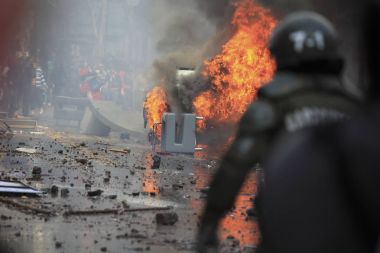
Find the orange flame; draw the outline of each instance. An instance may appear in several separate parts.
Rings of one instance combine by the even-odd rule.
[[[144,108],[147,113],[148,125],[148,126],[153,132],[154,124],[157,123],[161,123],[163,114],[168,111],[167,96],[163,88],[159,86],[157,86],[151,90],[147,95],[146,100],[144,104]],[[158,126],[157,130],[156,135],[159,138],[161,135],[161,126]]]
[[[232,123],[237,123],[249,105],[255,98],[258,90],[261,86],[271,81],[275,72],[275,62],[271,56],[267,46],[269,38],[276,24],[276,20],[271,14],[269,10],[262,7],[251,0],[238,0],[234,3],[236,9],[233,18],[232,23],[236,28],[236,32],[233,36],[223,47],[222,52],[210,61],[205,61],[205,69],[203,73],[211,82],[211,89],[200,94],[193,102],[193,106],[196,114],[205,118],[205,122],[211,122],[219,124]],[[206,127],[204,122],[199,126],[202,130]]]

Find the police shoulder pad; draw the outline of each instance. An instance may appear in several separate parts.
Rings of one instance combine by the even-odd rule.
[[[265,86],[260,89],[258,94],[259,98],[272,99],[276,99],[285,97],[304,89],[313,85],[309,80],[301,75],[297,75],[285,73],[277,74],[275,78],[272,82]]]
[[[251,132],[264,131],[262,130],[270,129],[275,126],[277,117],[275,109],[273,105],[266,101],[257,101],[250,106],[247,111],[243,117],[241,124],[241,130],[244,131]]]

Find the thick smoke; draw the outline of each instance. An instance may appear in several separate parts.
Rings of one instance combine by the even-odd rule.
[[[203,86],[207,85],[207,80],[202,80],[201,75],[197,74],[197,80],[191,81],[187,81],[183,88],[179,92],[176,86],[177,81],[176,70],[180,67],[201,69],[204,60],[212,57],[217,54],[222,46],[229,36],[230,32],[229,24],[233,8],[230,0],[214,0],[210,1],[198,0],[161,0],[151,5],[151,23],[155,25],[156,29],[158,58],[154,63],[155,76],[154,76],[155,84],[163,84],[168,92],[171,108],[175,112],[191,111],[191,99]]]
[[[169,96],[173,112],[191,111],[191,99],[207,85],[208,81],[203,79],[200,74],[195,81],[189,81],[184,84],[184,88],[179,95],[176,85],[176,69],[180,67],[195,68],[201,69],[204,61],[213,57],[220,51],[222,45],[229,39],[234,28],[229,26],[234,8],[232,0],[158,0],[152,3],[150,12],[151,22],[155,27],[155,33],[158,56],[153,65],[155,72],[152,85],[161,83],[165,86]],[[359,72],[356,40],[357,36],[355,25],[356,21],[354,18],[360,10],[352,1],[347,2],[342,0],[286,0],[257,0],[257,2],[271,9],[274,14],[279,20],[291,12],[303,10],[313,10],[321,13],[333,21],[341,35],[342,49],[347,59],[345,78],[348,84],[359,82],[358,76]]]
[[[203,11],[204,16],[208,18],[209,21],[213,23],[218,27],[224,27],[230,20],[231,16],[233,12],[233,8],[232,1],[230,0],[211,0],[207,1],[201,0],[194,0],[196,3],[198,8],[202,13]]]
[[[233,2],[237,0],[159,0],[152,10],[154,20],[151,21],[156,27],[158,57],[154,64],[155,73],[154,77],[156,85],[160,82],[164,85],[169,96],[169,103],[173,112],[178,113],[192,111],[192,100],[203,90],[209,88],[209,80],[205,80],[200,72],[204,61],[212,58],[220,52],[222,46],[232,35],[234,28],[230,24],[234,9]],[[344,5],[344,0],[253,0],[270,9],[276,18],[280,20],[290,12],[306,10],[316,11],[324,15],[332,21],[341,35],[341,47],[347,60],[346,66],[345,83],[354,91],[359,79],[359,64],[356,41],[357,36],[356,21],[357,14],[361,12],[359,7],[348,4]],[[234,131],[236,126],[232,125],[222,125],[198,137],[203,143],[207,143],[212,147],[221,147]],[[198,73],[195,78],[190,78],[183,81],[180,89],[177,88],[176,71],[177,67],[198,68]]]

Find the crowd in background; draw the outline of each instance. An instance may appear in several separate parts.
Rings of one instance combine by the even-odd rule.
[[[41,115],[45,109],[54,103],[54,96],[64,96],[77,97],[78,95],[88,97],[94,100],[99,100],[112,101],[126,109],[133,108],[136,98],[134,98],[133,80],[125,70],[116,70],[108,68],[101,64],[97,64],[95,68],[84,63],[82,67],[74,69],[69,66],[60,65],[54,58],[46,62],[40,61],[38,57],[33,57],[27,52],[18,51],[0,62],[0,111],[7,112],[10,117],[24,117]]]
[[[95,100],[101,100],[112,101],[126,108],[131,107],[132,96],[132,86],[130,85],[131,81],[127,77],[127,73],[121,69],[120,71],[107,69],[105,66],[101,64],[95,67],[85,66],[80,68],[79,73],[81,80],[80,90],[83,96],[88,96]]]
[[[0,107],[2,111],[8,112],[9,116],[13,117],[22,116],[26,117],[35,114],[42,114],[44,106],[48,104],[49,99],[52,90],[52,86],[48,84],[38,58],[31,57],[28,53],[22,53],[18,52],[15,57],[11,57],[5,61],[0,66]]]

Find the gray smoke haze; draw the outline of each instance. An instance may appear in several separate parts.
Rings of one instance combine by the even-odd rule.
[[[160,0],[151,5],[150,16],[150,21],[155,27],[155,35],[158,39],[156,49],[158,53],[158,57],[153,64],[155,73],[154,76],[156,83],[163,83],[169,96],[169,101],[171,108],[174,112],[182,112],[190,109],[191,99],[190,98],[198,88],[187,86],[188,95],[186,93],[180,98],[178,98],[178,91],[176,87],[176,69],[182,67],[199,69],[206,59],[212,57],[219,52],[221,46],[229,36],[229,26],[227,25],[230,21],[232,10],[231,0],[214,0],[210,1],[196,0]],[[205,81],[200,79],[194,82],[194,85],[200,87],[208,82]]]
[[[208,1],[202,0],[195,0],[197,6],[201,13],[202,11],[204,15],[204,16],[208,18],[209,21],[213,23],[218,27],[223,27],[229,22],[233,12],[232,0],[212,0]]]
[[[195,79],[184,80],[182,87],[179,91],[176,86],[176,67],[195,67],[200,71],[205,60],[210,59],[220,52],[222,45],[230,38],[234,31],[230,23],[234,8],[232,4],[235,0],[157,0],[151,11],[152,23],[155,27],[156,32],[158,57],[154,63],[154,76],[155,84],[162,81],[168,94],[172,112],[178,113],[192,111],[192,99],[203,90],[209,88],[209,80],[205,80],[199,72]],[[360,62],[357,48],[358,28],[357,16],[362,12],[354,0],[345,1],[341,0],[252,0],[270,9],[276,18],[280,20],[290,12],[306,10],[316,11],[324,15],[334,23],[341,36],[341,50],[347,60],[344,78],[346,86],[354,93],[358,95],[357,85],[360,79],[359,70]],[[214,126],[213,130],[198,137],[205,143],[209,143],[211,147],[218,147],[235,131],[235,125],[227,126]]]
[[[176,88],[176,68],[181,67],[194,67],[200,69],[204,60],[211,58],[217,54],[233,32],[233,28],[229,25],[233,12],[233,0],[158,0],[153,2],[149,11],[150,23],[154,26],[156,31],[154,35],[157,39],[156,48],[158,56],[154,64],[154,76],[152,84],[163,82],[169,95],[173,111],[178,112],[191,110],[191,98],[197,92],[207,86],[208,81],[199,77],[193,82],[187,82],[183,96],[179,98]],[[348,83],[358,83],[359,70],[356,40],[357,36],[355,15],[361,11],[355,1],[331,0],[256,0],[260,4],[271,9],[273,13],[279,20],[291,12],[303,10],[311,10],[316,11],[328,17],[337,27],[342,39],[342,50],[348,59],[345,77]]]

